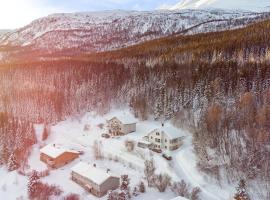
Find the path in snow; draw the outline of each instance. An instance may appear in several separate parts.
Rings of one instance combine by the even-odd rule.
[[[203,197],[203,199],[212,200],[228,200],[229,196],[228,191],[226,191],[219,187],[215,185],[211,185],[211,183],[207,183],[204,179],[204,178],[199,172],[196,167],[196,156],[193,150],[192,140],[192,136],[190,135],[185,138],[184,144],[178,152],[173,156],[175,161],[175,169],[178,176],[185,180],[186,180],[190,183],[192,187],[199,187],[201,190]]]

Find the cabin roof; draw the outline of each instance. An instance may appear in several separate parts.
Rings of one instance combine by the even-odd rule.
[[[95,167],[83,162],[79,162],[78,164],[74,166],[71,170],[76,173],[86,178],[87,178],[97,184],[100,185],[105,182],[108,178],[113,177],[118,177],[113,175],[109,172],[107,173],[105,170],[98,168]]]
[[[79,152],[77,151],[68,149],[63,147],[64,146],[54,144],[50,144],[40,149],[40,152],[45,154],[51,157],[52,158],[56,158],[63,154],[67,152],[79,154]]]
[[[155,130],[150,133],[155,132],[164,132],[164,133],[168,138],[173,139],[180,138],[184,136],[185,136],[185,132],[184,131],[173,126],[173,125],[169,123],[164,125],[159,128],[153,129]]]

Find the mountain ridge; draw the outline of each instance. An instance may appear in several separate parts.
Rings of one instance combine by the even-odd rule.
[[[46,17],[35,20],[30,24],[22,28],[7,32],[0,39],[0,56],[2,60],[7,60],[23,54],[30,56],[37,56],[37,54],[55,54],[63,52],[69,52],[69,56],[87,52],[100,52],[118,49],[154,39],[179,34],[192,34],[226,30],[240,28],[249,24],[266,19],[270,17],[270,13],[261,13],[241,11],[211,10],[152,11],[129,11],[117,10],[113,11],[93,12],[52,14]]]
[[[249,1],[251,0],[239,0],[235,1],[231,0],[223,1],[225,0],[183,0],[178,3],[172,6],[168,7],[169,10],[194,9],[208,9],[212,8],[219,9],[243,10],[261,12],[266,11],[270,11],[270,1],[268,0],[255,0]]]

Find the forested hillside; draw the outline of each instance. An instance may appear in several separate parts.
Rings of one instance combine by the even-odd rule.
[[[0,109],[9,115],[26,121],[50,123],[58,121],[70,116],[96,109],[100,113],[106,113],[111,106],[130,105],[136,115],[144,120],[151,115],[160,120],[174,118],[174,121],[188,123],[193,127],[195,148],[199,157],[199,166],[202,171],[211,175],[220,181],[224,181],[224,173],[228,182],[246,178],[250,185],[259,184],[261,199],[269,199],[269,187],[270,169],[270,152],[269,148],[270,136],[269,128],[270,120],[270,21],[266,21],[242,29],[221,32],[200,34],[192,36],[174,36],[156,40],[117,51],[70,57],[49,61],[36,61],[30,57],[27,62],[23,60],[12,63],[1,65],[0,80]],[[1,152],[5,140],[1,139]]]

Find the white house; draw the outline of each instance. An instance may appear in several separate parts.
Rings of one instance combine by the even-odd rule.
[[[159,128],[157,128],[150,132],[145,138],[145,139],[153,144],[155,148],[167,150],[172,151],[177,149],[181,146],[182,140],[184,137],[184,133],[180,130],[176,128],[173,125],[169,124],[165,124],[167,125],[161,124],[163,125]]]
[[[124,113],[121,114],[113,117],[108,120],[107,121],[107,126],[109,134],[114,135],[112,136],[125,135],[136,131],[136,125],[137,121],[132,117],[129,116]]]
[[[102,196],[106,195],[109,190],[114,190],[118,188],[120,184],[120,178],[112,174],[109,170],[105,170],[98,168],[94,165],[90,165],[83,162],[80,162],[71,169],[72,170],[71,175],[71,179],[82,187],[89,192],[94,195],[98,197],[102,197]]]

